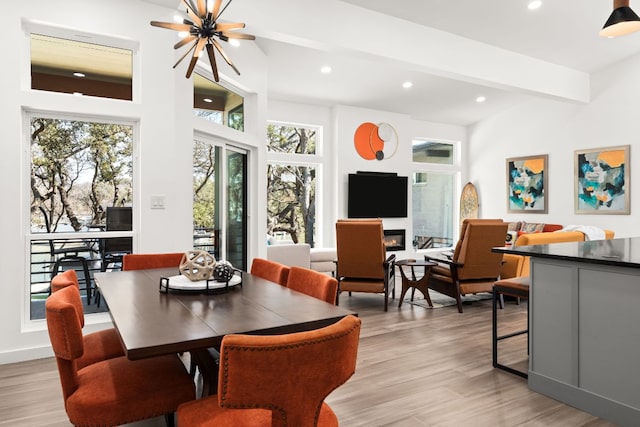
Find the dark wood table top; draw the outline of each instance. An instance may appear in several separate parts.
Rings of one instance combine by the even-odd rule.
[[[231,287],[228,292],[213,294],[175,292],[159,293],[159,282],[161,277],[173,276],[178,273],[176,269],[154,269],[133,271],[96,273],[95,280],[108,306],[112,320],[119,333],[129,360],[218,346],[225,335],[235,333],[258,334],[281,334],[309,330],[327,326],[354,312],[322,301],[244,272],[242,274],[242,286]]]

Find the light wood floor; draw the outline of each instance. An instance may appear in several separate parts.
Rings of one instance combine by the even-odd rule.
[[[363,321],[356,372],[352,378],[328,397],[327,401],[337,414],[342,427],[403,426],[410,427],[433,426],[582,426],[597,427],[614,425],[529,390],[525,380],[491,367],[491,301],[480,301],[464,307],[464,314],[459,314],[454,306],[431,310],[405,303],[399,311],[396,299],[386,314],[382,309],[382,296],[363,294],[341,296],[341,305],[356,310]],[[0,366],[0,426],[25,427],[56,427],[69,426],[63,405],[57,371],[54,358]],[[501,332],[522,328],[526,321],[526,304],[517,305],[510,303],[500,314],[500,323],[506,327]],[[501,343],[501,362],[526,362],[526,338],[518,337]],[[159,418],[129,425],[139,427],[164,426],[163,418]]]

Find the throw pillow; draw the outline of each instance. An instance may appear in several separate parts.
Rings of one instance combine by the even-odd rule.
[[[521,227],[520,227],[519,231],[526,232],[542,232],[544,228],[545,224],[543,223],[522,223]]]

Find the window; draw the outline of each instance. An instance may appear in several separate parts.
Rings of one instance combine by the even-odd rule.
[[[193,204],[194,248],[208,251],[217,259],[227,259],[235,268],[247,269],[247,214],[246,209],[247,187],[247,156],[244,151],[227,146],[214,144],[203,139],[194,140],[193,163]]]
[[[455,229],[455,212],[457,190],[460,173],[459,163],[456,159],[457,143],[449,142],[422,140],[414,140],[412,144],[413,148],[412,200],[413,235],[413,244],[416,249],[424,249],[446,247],[452,246]]]
[[[125,100],[132,101],[132,83],[133,55],[132,50],[31,33],[31,89]]]
[[[268,151],[267,180],[267,228],[270,239],[300,243],[307,243],[313,248],[316,240],[316,200],[318,176],[318,171],[321,160],[316,152],[319,129],[306,126],[283,124],[269,124],[267,129],[268,137],[267,147]]]
[[[197,73],[194,73],[194,114],[209,121],[235,129],[240,131],[244,131],[244,98],[240,95],[208,79]]]
[[[103,271],[107,269],[104,247],[120,238],[126,238],[130,252],[132,235],[131,216],[133,197],[133,143],[134,125],[126,123],[87,121],[31,114],[29,119],[30,127],[30,238],[31,278],[30,283],[31,305],[31,319],[40,318],[44,315],[44,300],[49,292],[49,282],[56,269],[77,269],[85,301],[90,302],[93,271]],[[123,209],[128,219],[127,226],[123,227],[122,221],[110,229],[116,213]],[[112,231],[119,232],[117,238],[111,239]]]

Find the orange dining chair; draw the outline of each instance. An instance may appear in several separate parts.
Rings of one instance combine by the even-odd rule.
[[[338,287],[338,283],[336,279],[328,275],[309,269],[301,267],[291,267],[288,278],[287,287],[293,290],[304,293],[311,296],[329,303],[335,305]]]
[[[146,254],[126,254],[123,256],[122,269],[124,271],[147,269],[179,267],[184,253],[150,253]]]
[[[46,317],[49,335],[57,363],[66,411],[71,423],[76,426],[115,426],[164,415],[169,425],[173,425],[173,414],[179,405],[195,398],[195,387],[181,360],[175,355],[161,356],[132,361],[123,356],[97,362],[79,369],[76,362],[84,354],[85,346],[82,335],[79,307],[81,303],[79,290],[74,286],[67,286],[52,294],[45,303]]]
[[[205,351],[197,350],[191,352],[192,362],[190,368],[191,374],[195,376],[196,367],[198,367],[203,379],[203,395],[215,394],[218,380],[219,361],[220,355],[218,349],[210,348]],[[256,276],[287,287],[287,281],[290,271],[290,267],[277,262],[261,258],[253,258],[250,274]]]
[[[184,253],[150,253],[148,254],[124,254],[122,257],[122,271],[127,271],[147,269],[164,268],[176,267],[176,271],[179,267]],[[100,305],[101,298],[99,291],[96,291],[96,301],[99,308]]]
[[[84,351],[80,357],[76,359],[76,368],[80,369],[91,364],[116,357],[125,355],[118,333],[114,327],[91,333],[82,336]],[[67,270],[53,277],[51,281],[51,289],[53,293],[70,286],[79,288],[79,284],[75,270]],[[85,322],[82,304],[76,307],[81,327],[84,327]]]
[[[317,330],[281,335],[262,336],[250,335],[227,335],[222,339],[218,394],[180,405],[177,414],[178,426],[272,426],[285,427],[338,426],[338,420],[334,412],[324,401],[330,393],[349,379],[355,371],[361,321],[357,317],[349,315],[332,325]]]
[[[287,280],[289,273],[289,267],[283,264],[273,261],[261,258],[254,258],[252,262],[250,273],[254,275],[279,284],[283,286],[287,286]]]

